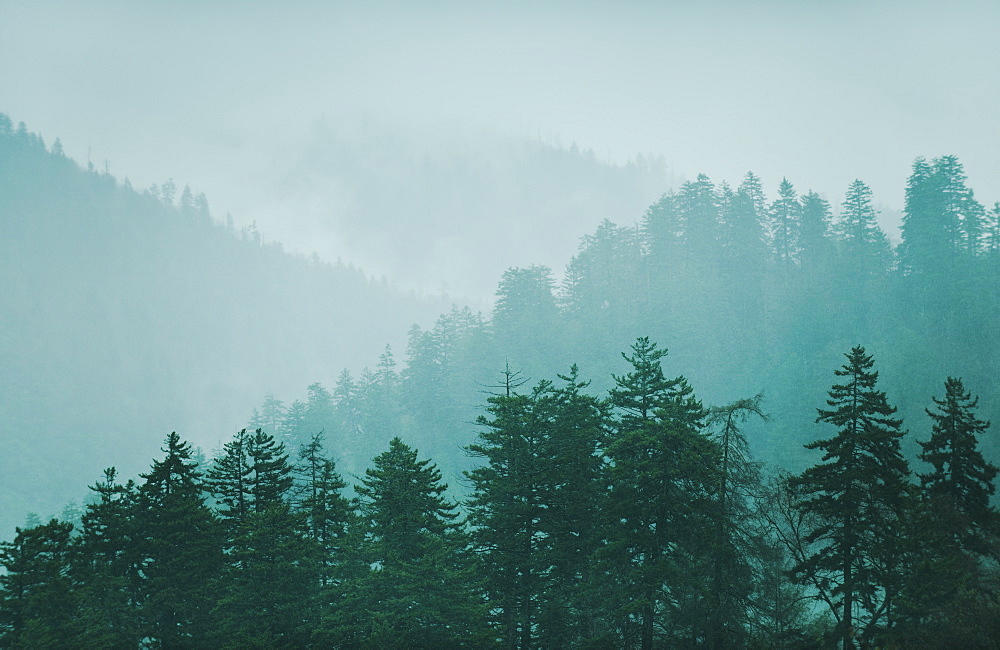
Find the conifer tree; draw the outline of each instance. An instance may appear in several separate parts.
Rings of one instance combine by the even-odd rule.
[[[299,455],[300,461],[296,468],[297,482],[297,509],[305,515],[308,534],[321,550],[324,564],[330,567],[341,562],[344,542],[353,517],[353,508],[342,492],[348,485],[337,472],[335,462],[324,455],[322,433],[316,433],[308,444],[302,446]],[[323,575],[324,582],[330,579],[330,575]]]
[[[82,530],[77,542],[79,549],[74,573],[75,579],[80,585],[81,618],[86,624],[85,638],[87,645],[97,647],[135,647],[139,641],[138,587],[140,578],[136,569],[140,559],[136,554],[134,520],[136,494],[134,484],[130,479],[125,485],[117,484],[117,471],[113,467],[105,470],[103,479],[90,488],[98,495],[98,501],[88,504],[82,519]]]
[[[978,401],[966,389],[961,379],[949,377],[945,383],[944,399],[933,398],[935,409],[926,411],[933,421],[930,440],[920,442],[920,459],[931,466],[931,471],[920,475],[922,500],[910,531],[912,560],[901,609],[903,621],[895,635],[900,644],[920,643],[929,647],[960,646],[964,647],[985,646],[1000,632],[997,616],[1000,611],[1000,601],[990,584],[989,573],[997,557],[998,520],[996,511],[990,504],[998,468],[984,459],[978,448],[978,436],[988,429],[989,423],[978,418],[976,412]],[[968,620],[971,612],[979,612],[985,619],[971,626]]]
[[[878,224],[876,218],[877,213],[872,203],[872,190],[860,180],[855,180],[849,187],[842,205],[842,212],[836,228],[839,241],[844,250],[851,268],[857,268],[865,275],[877,275],[884,274],[890,266],[892,253],[888,240]]]
[[[0,644],[8,648],[63,647],[72,646],[83,634],[83,625],[77,609],[78,599],[70,573],[75,548],[71,542],[72,524],[53,519],[49,523],[23,529],[17,527],[14,542],[0,542],[0,567],[4,568],[0,576]]]
[[[390,441],[388,450],[376,457],[356,490],[359,496],[361,515],[367,533],[363,553],[372,570],[357,586],[347,609],[341,615],[341,628],[355,627],[352,642],[375,646],[438,647],[483,644],[485,607],[465,560],[465,540],[457,525],[457,507],[443,496],[447,488],[438,469],[428,460],[418,460],[418,453],[397,437]],[[365,617],[365,612],[377,612],[377,618]]]
[[[607,482],[601,451],[605,445],[608,411],[606,403],[584,392],[590,382],[579,380],[578,367],[574,364],[567,375],[558,375],[563,384],[538,395],[535,408],[540,414],[534,421],[544,427],[545,436],[539,444],[540,491],[544,508],[539,514],[537,528],[542,537],[537,552],[543,577],[538,597],[538,644],[544,647],[585,645],[597,641],[604,633],[601,618],[606,609],[601,602],[596,568],[591,565],[600,542],[600,518]]]
[[[140,475],[143,480],[138,489],[136,521],[137,546],[142,558],[139,569],[144,577],[141,587],[146,635],[165,646],[187,645],[205,639],[211,625],[210,612],[215,596],[211,588],[222,566],[222,531],[220,523],[204,503],[202,496],[202,477],[191,457],[191,447],[174,432],[166,438],[165,457],[153,463],[149,472]]]
[[[994,533],[996,512],[990,505],[990,497],[995,493],[998,468],[985,460],[978,448],[977,436],[989,429],[990,423],[979,419],[976,415],[979,397],[973,398],[960,378],[948,377],[945,383],[945,395],[943,399],[932,398],[937,408],[926,411],[933,421],[930,440],[918,442],[922,448],[920,459],[932,466],[932,471],[920,475],[922,489],[928,500],[957,517],[953,534],[967,547],[981,546],[972,540],[981,535]]]
[[[724,254],[733,263],[729,266],[737,273],[759,273],[768,257],[765,239],[766,201],[760,179],[749,171],[731,198],[726,202],[721,214],[722,218],[721,242]]]
[[[770,236],[775,259],[780,267],[786,267],[797,259],[800,209],[794,186],[784,177],[778,187],[778,196],[770,207]]]
[[[751,500],[760,486],[759,466],[750,459],[749,447],[740,425],[752,416],[766,419],[761,406],[762,395],[741,399],[721,407],[711,407],[706,424],[715,430],[713,437],[720,451],[719,483],[715,493],[715,538],[712,543],[712,574],[710,596],[710,617],[708,645],[712,647],[732,647],[745,644],[749,621],[754,547],[754,532],[752,526]]]
[[[695,181],[690,181],[683,184],[677,198],[677,204],[683,226],[682,240],[688,264],[703,272],[713,268],[712,262],[718,256],[719,224],[719,206],[715,186],[706,174],[698,174]]]
[[[830,252],[830,241],[829,241],[831,214],[829,203],[813,190],[800,197],[801,210],[800,229],[800,258],[804,266],[813,269],[829,261]]]
[[[226,569],[218,587],[218,597],[213,614],[216,623],[213,642],[255,647],[305,644],[309,636],[309,630],[318,618],[317,605],[321,580],[321,555],[316,544],[308,534],[305,514],[291,511],[289,493],[293,483],[292,471],[283,443],[278,443],[271,434],[258,428],[254,433],[240,432],[233,442],[240,441],[243,457],[233,463],[246,469],[231,478],[242,483],[246,512],[239,522],[231,518],[230,538]],[[228,492],[237,491],[235,483],[228,486]]]
[[[620,413],[606,453],[611,463],[608,509],[608,538],[605,566],[618,567],[615,576],[624,644],[651,648],[656,642],[656,628],[667,629],[669,642],[677,644],[693,643],[707,631],[707,610],[698,604],[706,557],[701,552],[708,546],[714,486],[718,484],[718,449],[701,431],[706,413],[685,378],[665,379],[660,361],[667,354],[646,338],[639,338],[632,348],[632,355],[623,354],[633,371],[613,378],[617,386],[611,390],[611,402]]]
[[[827,402],[831,410],[819,409],[817,421],[834,425],[838,430],[834,437],[810,443],[805,447],[824,451],[822,461],[791,480],[791,486],[801,494],[800,510],[816,516],[818,523],[803,540],[811,547],[809,553],[793,570],[794,575],[815,585],[830,585],[830,593],[823,596],[837,605],[833,613],[838,622],[838,635],[845,649],[855,647],[855,640],[869,645],[885,625],[900,582],[903,526],[907,495],[908,467],[900,451],[901,421],[892,417],[896,409],[888,404],[885,393],[876,389],[878,375],[871,357],[858,345],[846,355],[848,362],[834,373],[846,383],[832,385]]]
[[[283,443],[277,442],[274,436],[258,428],[253,434],[246,434],[246,453],[249,464],[250,474],[248,484],[253,512],[260,514],[273,507],[287,505],[286,496],[293,484],[292,469]]]
[[[544,506],[541,492],[542,470],[539,456],[546,431],[535,408],[537,398],[547,390],[548,384],[544,382],[527,395],[516,391],[525,382],[507,366],[500,389],[504,392],[487,398],[487,416],[480,416],[477,421],[481,428],[476,442],[467,448],[470,455],[484,459],[486,463],[466,473],[474,489],[468,504],[473,544],[482,564],[491,619],[497,627],[503,646],[527,648],[535,645],[537,596],[541,589],[542,566],[538,551],[540,537],[538,529]]]
[[[206,484],[216,500],[218,512],[222,520],[232,527],[238,527],[244,522],[251,510],[250,479],[253,470],[248,461],[247,451],[250,435],[245,428],[236,433],[231,441],[224,443],[222,453],[215,458],[207,473]]]

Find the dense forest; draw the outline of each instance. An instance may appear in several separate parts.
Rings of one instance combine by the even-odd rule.
[[[0,641],[7,647],[513,647],[855,647],[994,647],[1000,639],[997,511],[989,504],[998,470],[978,450],[978,436],[989,428],[961,379],[948,377],[921,425],[919,467],[912,471],[901,450],[902,424],[879,385],[873,359],[861,346],[849,350],[817,418],[819,439],[807,446],[822,458],[796,476],[764,471],[749,453],[742,426],[750,419],[766,419],[759,395],[706,409],[685,377],[664,374],[665,349],[642,337],[623,355],[629,366],[604,397],[593,396],[573,365],[565,375],[530,386],[508,369],[478,420],[478,437],[464,450],[479,463],[464,475],[472,492],[459,505],[437,467],[396,436],[373,460],[350,496],[318,432],[291,458],[283,443],[262,429],[238,431],[211,462],[196,462],[190,445],[173,432],[147,473],[121,484],[113,467],[106,470],[78,525],[55,519],[18,530],[15,540],[0,545]]]
[[[991,500],[1000,448],[988,423],[1000,413],[997,317],[1000,301],[1000,206],[977,201],[955,156],[915,160],[907,182],[900,242],[894,247],[879,226],[871,190],[858,179],[835,201],[782,180],[772,198],[752,172],[734,186],[701,175],[656,201],[633,227],[606,221],[584,239],[559,280],[544,266],[513,267],[503,274],[490,315],[454,306],[429,327],[412,326],[401,363],[389,345],[358,374],[345,369],[330,387],[314,381],[297,400],[270,393],[231,440],[206,458],[173,433],[150,470],[131,482],[108,469],[81,516],[29,521],[2,550],[5,645],[59,645],[76,638],[94,645],[366,646],[403,645],[817,647],[833,645],[997,645],[997,527]],[[79,169],[30,133],[0,123],[3,182],[26,191],[1,196],[13,214],[20,201],[54,201],[67,218],[69,250],[34,250],[22,243],[4,248],[3,285],[24,293],[11,305],[36,305],[35,318],[3,330],[2,349],[17,364],[32,341],[67,345],[59,360],[100,371],[104,358],[118,354],[125,328],[98,342],[35,334],[64,324],[59,314],[118,299],[122,311],[154,309],[136,296],[134,267],[189,269],[192,262],[172,255],[191,247],[215,265],[180,274],[170,291],[204,300],[205,320],[186,324],[170,318],[169,299],[144,316],[154,332],[223,330],[192,357],[245,353],[224,308],[230,290],[204,293],[194,279],[222,274],[266,288],[259,317],[332,328],[345,313],[357,327],[340,335],[373,337],[376,312],[353,307],[316,315],[301,307],[331,300],[327,285],[282,293],[288,256],[208,219],[204,200],[168,188],[139,193],[104,174]],[[106,192],[152,207],[164,236],[131,253],[144,262],[65,284],[65,272],[44,282],[61,292],[59,300],[29,296],[29,260],[102,259],[117,246],[88,222],[87,197]],[[51,377],[24,361],[20,372],[5,374],[4,399],[60,415],[63,425],[114,414],[65,411],[37,399],[39,385],[17,377]],[[131,373],[111,387],[126,401],[139,388],[170,391],[154,356],[117,362]],[[55,196],[31,190],[31,182],[60,165],[78,184]],[[336,347],[293,351],[303,360],[299,377],[340,359]],[[372,285],[360,272],[297,260],[325,279]],[[47,241],[16,230],[59,225],[5,220],[2,242]],[[288,341],[254,353],[287,371]],[[173,225],[201,214],[202,234]],[[28,494],[45,478],[40,470],[19,488]],[[272,252],[279,268],[245,262]],[[175,226],[192,238],[165,247]],[[138,228],[123,207],[120,227]],[[203,233],[226,243],[209,247]]]
[[[402,340],[407,323],[431,321],[449,304],[442,299],[407,294],[352,267],[288,254],[278,244],[265,242],[254,227],[234,228],[231,219],[213,217],[204,196],[168,181],[143,191],[90,165],[83,169],[64,155],[58,139],[47,147],[40,136],[0,115],[0,357],[0,412],[9,435],[0,437],[0,453],[6,461],[0,480],[0,529],[6,537],[29,511],[51,513],[78,496],[94,472],[113,462],[134,476],[155,452],[161,435],[147,435],[167,423],[202,443],[223,438],[268,391],[291,391],[309,378],[336,377],[336,371],[324,372],[331,362],[360,366],[392,340]]]
[[[1000,205],[984,208],[967,185],[961,164],[952,156],[915,161],[908,181],[901,243],[893,248],[878,224],[871,191],[861,180],[852,183],[836,207],[812,190],[800,195],[787,179],[769,201],[759,179],[750,172],[735,189],[701,176],[656,201],[633,228],[606,221],[583,240],[558,282],[548,267],[509,268],[500,279],[495,307],[489,316],[454,307],[429,328],[412,327],[401,363],[389,347],[358,374],[345,369],[332,387],[313,382],[298,399],[265,398],[246,423],[300,444],[322,429],[345,472],[364,473],[368,459],[398,434],[432,456],[448,477],[459,478],[469,465],[463,451],[483,397],[505,366],[532,378],[553,377],[575,363],[599,391],[611,388],[611,375],[623,372],[618,350],[640,335],[661,342],[707,402],[719,404],[763,392],[770,422],[748,428],[749,445],[760,460],[797,472],[812,461],[804,446],[816,432],[809,405],[823,403],[830,363],[859,342],[879,358],[895,402],[906,421],[918,421],[943,377],[960,375],[983,396],[982,411],[987,420],[1000,419],[1000,334],[995,325],[1000,314]],[[1000,461],[1000,444],[992,436],[983,441],[986,456]],[[912,459],[920,449],[908,441],[903,450]]]

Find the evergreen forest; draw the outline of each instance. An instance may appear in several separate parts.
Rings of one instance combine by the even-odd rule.
[[[870,188],[857,179],[834,198],[782,179],[771,197],[753,172],[732,185],[700,175],[662,196],[641,215],[623,215],[586,235],[560,277],[545,266],[512,267],[501,276],[490,314],[454,305],[429,326],[410,327],[403,361],[386,345],[358,371],[344,368],[330,386],[306,378],[304,395],[264,395],[219,449],[204,452],[170,432],[149,468],[134,476],[111,467],[96,477],[80,511],[26,521],[0,549],[0,644],[4,647],[943,647],[1000,647],[1000,534],[994,497],[1000,446],[990,425],[1000,414],[1000,205],[977,201],[957,157],[943,156],[912,162],[898,243],[883,232]],[[0,347],[22,374],[4,373],[3,398],[25,404],[45,374],[28,346],[38,328],[55,327],[64,303],[102,323],[108,301],[118,301],[104,341],[66,340],[65,358],[87,369],[87,350],[155,349],[143,360],[120,355],[119,392],[170,390],[175,327],[194,340],[203,328],[222,328],[231,349],[190,348],[182,361],[203,372],[205,355],[223,372],[252,340],[224,318],[291,320],[290,334],[245,370],[301,365],[298,376],[343,357],[352,336],[389,339],[382,322],[397,305],[416,319],[430,307],[350,268],[296,258],[211,218],[204,198],[170,188],[139,192],[100,171],[81,169],[35,135],[0,119],[0,183],[27,190],[0,195],[6,213],[29,215],[44,201],[71,215],[72,237],[102,248],[131,229],[155,234],[131,263],[62,287],[60,302],[32,298],[34,260],[89,254],[88,247],[46,250],[48,222],[2,218],[3,283],[21,316],[0,331]],[[177,303],[143,301],[134,268],[175,266],[163,292]],[[210,278],[231,273],[254,300],[279,299],[242,316],[246,303]],[[65,176],[60,195],[32,191],[31,178],[52,167]],[[199,300],[205,321],[177,322],[169,308]],[[97,419],[114,408],[73,404],[63,415]],[[184,261],[168,253],[201,245],[206,248]],[[39,489],[44,476],[19,482],[24,493]],[[169,424],[176,403],[155,414]],[[323,351],[300,347],[330,337]],[[184,241],[160,247],[172,231]],[[149,421],[146,439],[165,426]]]

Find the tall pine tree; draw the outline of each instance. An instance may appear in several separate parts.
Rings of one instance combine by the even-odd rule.
[[[871,357],[858,345],[846,355],[848,362],[834,373],[845,382],[832,385],[827,402],[831,409],[818,409],[817,421],[838,427],[834,437],[810,443],[806,448],[824,451],[821,462],[791,480],[791,485],[801,494],[800,509],[816,516],[817,524],[803,540],[811,546],[807,556],[792,571],[801,579],[811,579],[812,584],[830,585],[829,601],[838,603],[833,612],[838,621],[838,635],[844,648],[854,648],[856,640],[869,646],[886,624],[893,600],[899,589],[903,526],[909,469],[900,451],[901,421],[892,417],[896,409],[888,404],[885,393],[876,389],[878,375]]]

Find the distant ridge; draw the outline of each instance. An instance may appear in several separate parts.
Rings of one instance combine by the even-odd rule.
[[[141,191],[90,165],[86,170],[64,155],[58,139],[48,149],[41,137],[0,113],[0,359],[0,418],[5,428],[0,440],[0,527],[8,531],[30,511],[48,517],[69,501],[84,498],[82,486],[94,483],[103,468],[117,462],[126,476],[141,471],[166,434],[176,429],[197,444],[211,445],[230,434],[265,393],[288,391],[311,379],[331,382],[343,367],[360,366],[383,350],[387,342],[401,342],[410,323],[430,321],[447,306],[443,299],[419,298],[372,279],[356,268],[290,255],[277,244],[264,244],[255,229],[237,230],[213,217],[204,196],[168,184]]]

